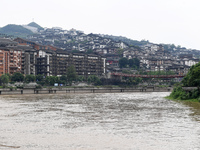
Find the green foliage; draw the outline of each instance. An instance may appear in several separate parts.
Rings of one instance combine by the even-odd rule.
[[[147,75],[172,75],[176,74],[172,71],[150,71],[148,72],[141,72],[138,74]]]
[[[123,49],[118,49],[116,53],[120,55],[122,55],[124,51]]]
[[[8,73],[4,74],[9,77],[9,80],[11,80],[11,75]]]
[[[8,25],[0,29],[0,33],[6,34],[9,35],[13,35],[19,37],[27,37],[27,35],[33,34],[33,32],[27,29],[20,25],[17,25],[11,24],[9,25]]]
[[[77,50],[72,50],[72,53],[83,53],[81,51]]]
[[[35,82],[36,78],[34,75],[26,75],[25,77],[25,81],[26,83]]]
[[[129,85],[137,85],[142,82],[142,78],[136,77],[131,77],[127,79],[126,83]]]
[[[196,86],[200,86],[200,63],[196,63],[198,64],[192,66],[189,71],[188,73],[184,78],[182,82],[183,86],[189,86],[187,87],[191,86],[189,87]]]
[[[133,67],[134,65],[134,59],[129,59],[128,61],[129,67]]]
[[[129,67],[136,69],[138,69],[140,66],[140,60],[137,58],[132,58],[134,59],[129,59],[128,62]]]
[[[86,53],[88,54],[92,54],[93,52],[92,48],[91,50],[90,48],[89,51],[88,49]]]
[[[84,76],[79,76],[77,77],[77,81],[78,81],[82,82],[86,80]]]
[[[176,99],[184,100],[189,99],[199,99],[200,97],[200,88],[199,90],[200,84],[200,63],[197,64],[192,66],[189,71],[187,75],[184,78],[179,85],[175,87],[170,95],[171,98]],[[191,91],[188,91],[188,92],[182,89],[183,85],[185,87],[197,87],[199,88]]]
[[[45,76],[44,76],[40,74],[38,75],[36,75],[36,80],[37,84],[39,84],[43,86],[44,84],[45,86]]]
[[[128,61],[128,59],[124,57],[119,60],[119,64],[120,68],[124,68],[128,67],[131,68],[138,69],[140,65],[140,60],[136,58],[130,59]]]
[[[9,76],[5,74],[4,74],[0,77],[1,81],[1,82],[3,85],[8,84],[9,80]]]
[[[94,83],[94,85],[101,85],[102,84],[100,79],[96,76],[94,75],[90,75],[87,80],[89,84],[92,83]]]
[[[63,75],[60,77],[60,81],[61,83],[66,85],[68,80],[67,79],[67,75]]]
[[[28,26],[35,27],[39,29],[43,29],[41,26],[34,22],[32,22],[28,24]]]
[[[23,82],[24,81],[24,77],[23,74],[22,74],[18,72],[14,73],[11,77],[11,81],[18,82]]]
[[[77,77],[76,71],[74,66],[72,65],[68,67],[67,70],[67,80],[70,85],[72,84],[72,81],[76,81]]]
[[[45,85],[52,86],[54,86],[55,83],[59,83],[60,81],[58,77],[56,76],[47,76],[45,79]]]
[[[40,85],[36,85],[36,89],[42,89],[42,86]]]
[[[119,64],[120,68],[126,68],[128,64],[128,59],[124,57],[119,60]]]
[[[172,97],[174,99],[179,99],[184,100],[190,97],[189,96],[186,92],[187,91],[184,91],[180,85],[176,87],[175,87],[170,95],[170,97]]]
[[[175,87],[170,95],[171,98],[179,100],[183,100],[194,99],[199,99],[200,97],[200,93],[199,89],[195,89],[191,91],[187,91],[183,90],[182,86],[180,85]]]
[[[44,80],[44,76],[40,74],[38,75],[36,75],[36,81],[43,81]]]
[[[132,74],[132,72],[131,71],[126,69],[127,70],[122,70],[122,73],[127,74]]]

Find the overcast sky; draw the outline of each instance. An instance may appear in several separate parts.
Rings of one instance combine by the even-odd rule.
[[[144,39],[156,43],[162,43],[180,45],[183,47],[195,49],[200,49],[200,0],[1,0],[0,9],[1,18],[0,27],[2,27],[8,24],[27,24],[34,21],[43,27],[61,27],[64,29],[68,30],[72,28],[83,31],[86,33],[93,33],[108,34],[120,36],[125,36],[134,40],[140,40]]]

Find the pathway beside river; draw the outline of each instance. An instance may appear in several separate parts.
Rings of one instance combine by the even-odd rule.
[[[98,87],[90,88],[78,88],[80,87],[72,88],[46,88],[38,89],[34,88],[18,89],[14,90],[6,89],[0,89],[0,95],[6,95],[23,94],[49,94],[66,93],[116,93],[133,92],[167,92],[172,91],[172,87],[162,87],[164,88],[158,87],[150,86],[148,87],[142,87],[124,88],[96,88]]]

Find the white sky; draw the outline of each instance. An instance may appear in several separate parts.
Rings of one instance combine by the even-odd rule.
[[[1,15],[0,28],[8,24],[27,24],[33,21],[34,17],[34,21],[43,27],[61,27],[67,30],[73,28],[84,31],[86,33],[93,33],[110,34],[120,36],[125,36],[134,40],[140,40],[144,39],[156,43],[160,43],[180,45],[187,48],[198,49],[200,50],[200,40],[199,42],[200,34],[200,0],[1,0],[0,5],[0,13]]]

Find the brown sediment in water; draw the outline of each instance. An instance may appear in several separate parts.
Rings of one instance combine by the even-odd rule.
[[[0,148],[1,147],[14,148],[20,148],[20,146],[12,146],[4,145],[0,144]]]

